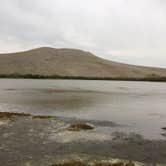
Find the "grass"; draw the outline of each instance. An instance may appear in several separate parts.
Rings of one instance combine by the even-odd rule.
[[[87,80],[112,80],[129,81],[147,81],[162,82],[166,82],[166,77],[161,77],[153,74],[149,76],[149,75],[146,77],[139,78],[129,77],[92,77],[76,76],[70,76],[54,75],[41,75],[25,74],[21,74],[15,73],[13,74],[0,74],[0,78],[18,78],[31,79],[29,78],[34,79],[70,79]]]

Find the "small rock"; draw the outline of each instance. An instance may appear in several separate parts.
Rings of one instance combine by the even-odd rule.
[[[84,123],[73,123],[75,124],[71,124],[68,129],[68,130],[73,131],[87,130],[91,130],[95,128],[94,127],[88,124]]]
[[[166,133],[161,133],[162,136],[166,136]]]

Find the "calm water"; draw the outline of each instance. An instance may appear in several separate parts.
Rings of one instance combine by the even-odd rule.
[[[29,112],[34,114],[51,115],[69,117],[73,117],[91,120],[112,121],[122,125],[122,127],[116,128],[107,128],[107,132],[114,131],[137,132],[147,138],[157,139],[159,138],[166,139],[161,136],[161,127],[166,127],[166,83],[143,82],[103,81],[66,80],[34,80],[30,79],[26,80],[20,79],[0,79],[0,111],[17,112]]]

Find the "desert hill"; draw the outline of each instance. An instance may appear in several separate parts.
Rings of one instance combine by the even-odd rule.
[[[0,54],[0,75],[9,75],[17,74],[24,75],[29,74],[33,75],[50,76],[56,76],[78,77],[109,78],[137,78],[137,79],[141,78],[162,77],[166,77],[166,69],[161,68],[149,67],[144,67],[119,63],[103,59],[96,56],[91,53],[80,50],[72,49],[59,49],[44,47],[39,48],[27,51],[16,53]]]

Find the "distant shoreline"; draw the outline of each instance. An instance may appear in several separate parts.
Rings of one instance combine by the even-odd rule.
[[[142,81],[159,82],[166,82],[166,77],[152,77],[138,78],[134,78],[126,77],[128,78],[122,77],[92,77],[76,76],[69,76],[53,75],[41,75],[25,74],[0,74],[0,78],[10,78],[8,79],[12,78],[17,79],[23,78],[21,79],[67,79],[84,80],[109,80],[126,81]]]

